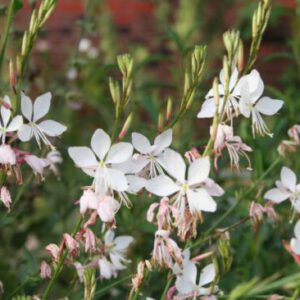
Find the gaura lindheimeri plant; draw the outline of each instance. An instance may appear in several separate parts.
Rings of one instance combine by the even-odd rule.
[[[216,72],[211,86],[199,98],[198,88],[209,71],[205,64],[207,50],[206,46],[196,46],[186,58],[181,99],[179,105],[169,96],[165,107],[156,115],[158,132],[147,123],[144,128],[137,125],[129,135],[130,127],[134,125],[138,103],[133,101],[136,66],[133,57],[128,54],[117,56],[117,64],[122,77],[122,84],[111,78],[107,82],[114,109],[114,122],[107,124],[99,118],[99,123],[84,129],[84,134],[92,139],[86,144],[71,143],[67,145],[62,138],[62,155],[55,147],[56,141],[67,129],[59,117],[55,121],[46,115],[51,113],[51,104],[61,95],[47,92],[34,98],[24,82],[28,61],[39,31],[54,10],[56,1],[46,0],[32,14],[28,30],[23,34],[21,52],[10,61],[10,83],[13,93],[10,97],[3,95],[0,102],[0,198],[4,210],[13,214],[27,186],[31,186],[33,177],[44,180],[50,172],[58,177],[69,190],[70,204],[76,211],[71,222],[78,224],[71,233],[66,227],[54,228],[61,231],[61,241],[53,241],[51,235],[43,246],[48,257],[41,259],[34,285],[37,289],[33,299],[50,299],[59,297],[55,286],[64,268],[73,271],[71,285],[67,279],[70,298],[90,300],[104,294],[105,299],[113,295],[123,300],[125,293],[119,294],[118,284],[132,282],[125,297],[130,300],[143,299],[181,300],[186,299],[254,299],[258,298],[275,299],[265,284],[280,288],[287,282],[274,276],[259,283],[257,278],[249,282],[235,282],[232,292],[222,285],[232,277],[226,273],[235,267],[231,239],[236,238],[234,230],[246,224],[252,225],[259,245],[259,230],[262,223],[271,219],[273,224],[280,219],[276,206],[289,198],[294,210],[293,221],[300,210],[300,190],[296,175],[290,168],[282,167],[280,181],[276,181],[276,187],[269,190],[270,181],[263,181],[283,158],[278,159],[253,183],[251,177],[260,171],[254,158],[258,150],[254,141],[241,134],[240,122],[256,138],[270,139],[273,135],[264,117],[280,115],[284,100],[270,98],[258,70],[253,68],[270,14],[271,4],[269,0],[260,0],[252,18],[252,37],[248,56],[244,51],[243,42],[238,31],[230,30],[223,35],[225,50],[221,71]],[[200,132],[209,139],[204,142],[188,137],[180,137],[179,124],[189,110],[195,120],[213,118],[210,125],[189,127],[190,133]],[[290,139],[281,142],[278,149],[281,155],[294,152],[299,144],[299,125],[294,125],[288,132]],[[98,59],[98,50],[90,39],[84,38],[84,29],[75,54],[93,60]],[[295,258],[300,254],[300,226],[297,220],[292,238],[285,245]],[[71,161],[75,179],[65,175],[65,164],[60,169],[66,151],[69,157],[64,160]],[[0,69],[2,66],[7,42],[4,35],[0,48]],[[71,81],[79,80],[80,69],[66,75]],[[248,210],[235,210],[242,202],[247,204]],[[79,182],[76,177],[82,170],[87,176]],[[58,217],[65,218],[59,209],[54,216],[55,224]],[[13,6],[9,6],[8,17],[14,18]],[[235,222],[228,222],[227,217],[235,212]],[[70,107],[80,110],[80,104],[68,103]],[[10,192],[16,184],[20,185],[16,194]],[[152,289],[152,279],[158,276],[159,280]],[[11,19],[7,18],[7,29],[9,33]],[[297,287],[292,299],[296,299],[299,291]],[[15,75],[13,60],[18,70]],[[300,277],[292,277],[294,283]],[[32,282],[30,277],[24,286]],[[12,296],[18,293],[17,287]],[[137,267],[136,275],[132,270]],[[264,206],[262,198],[267,200]]]

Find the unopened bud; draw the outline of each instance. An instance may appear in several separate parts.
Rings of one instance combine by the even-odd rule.
[[[137,267],[137,271],[136,275],[132,278],[132,289],[135,291],[137,291],[140,287],[143,281],[144,277],[145,262],[144,264],[143,260],[141,263],[140,261]]]
[[[241,73],[243,69],[244,65],[244,50],[243,43],[240,39],[238,50],[237,59],[237,65],[239,73]]]
[[[66,233],[62,235],[63,236],[65,243],[67,249],[70,255],[74,257],[79,255],[79,243],[70,235]]]
[[[118,137],[119,140],[123,139],[126,134],[128,131],[130,127],[132,122],[133,115],[134,114],[130,113],[126,120],[120,133]]]
[[[26,50],[28,43],[28,33],[29,32],[25,31],[23,37],[22,43],[21,54],[24,56],[26,52]]]
[[[40,277],[43,279],[50,279],[52,275],[52,271],[50,266],[46,261],[42,261],[40,267]]]
[[[147,268],[150,272],[154,269],[153,268],[149,260],[145,260],[145,264]]]
[[[47,245],[45,249],[55,262],[56,261],[57,261],[60,255],[60,249],[56,244],[50,243],[52,244]]]
[[[13,62],[11,59],[9,62],[9,72],[10,80],[10,84],[15,94],[16,94],[16,77],[15,75]]]
[[[158,123],[157,127],[159,132],[162,132],[163,128],[163,114],[161,111],[158,116]]]
[[[216,110],[218,113],[219,101],[219,87],[218,78],[214,78],[213,85],[213,91],[215,106],[216,106]]]
[[[167,101],[166,117],[166,120],[169,121],[171,117],[172,114],[173,102],[171,97],[169,97]]]

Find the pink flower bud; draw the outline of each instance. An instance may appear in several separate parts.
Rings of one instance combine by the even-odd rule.
[[[86,227],[84,235],[85,241],[85,252],[89,252],[89,251],[93,252],[95,250],[96,246],[96,238],[93,232],[93,231]]]
[[[2,201],[6,208],[10,209],[10,206],[12,202],[10,193],[6,186],[2,186],[0,193],[0,200]]]
[[[60,255],[60,249],[56,244],[50,243],[52,244],[47,245],[45,249],[51,257],[52,257],[53,261],[57,261]]]
[[[67,249],[70,255],[74,257],[79,255],[79,243],[70,235],[66,233],[62,235],[63,236],[65,243]]]
[[[132,278],[132,287],[134,291],[137,291],[140,287],[143,281],[144,277],[144,273],[145,263],[140,261],[137,267],[137,271],[136,275]]]
[[[40,275],[42,279],[50,279],[52,275],[52,271],[50,266],[49,265],[46,261],[42,261],[40,267]]]

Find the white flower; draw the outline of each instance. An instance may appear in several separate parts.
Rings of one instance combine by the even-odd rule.
[[[120,236],[115,238],[112,230],[105,232],[104,239],[105,248],[110,260],[107,259],[107,257],[103,256],[98,260],[99,270],[100,268],[100,277],[103,278],[110,279],[112,276],[116,277],[118,271],[125,269],[127,267],[123,264],[131,262],[124,257],[127,251],[128,246],[133,242],[133,238],[130,236]]]
[[[186,166],[181,155],[172,150],[167,150],[165,154],[163,161],[165,168],[172,177],[176,179],[175,183],[170,177],[164,175],[160,175],[148,181],[146,185],[146,189],[153,194],[163,197],[176,194],[175,199],[176,198],[175,204],[178,209],[181,216],[183,216],[186,206],[186,199],[188,204],[189,209],[193,215],[196,215],[202,211],[211,212],[216,211],[216,203],[205,188],[205,182],[208,178],[210,167],[210,162],[208,157],[197,159],[190,164],[187,174],[187,179],[186,176]]]
[[[46,145],[53,147],[47,136],[53,137],[61,135],[67,128],[63,125],[55,121],[51,120],[47,120],[37,123],[37,122],[47,114],[50,108],[51,100],[51,93],[49,92],[38,96],[33,104],[30,98],[23,93],[21,95],[21,109],[23,116],[27,119],[29,123],[23,124],[20,128],[18,132],[18,136],[21,141],[25,142],[30,140],[34,136],[37,142],[39,147],[41,147],[41,141]]]
[[[0,137],[2,140],[2,144],[6,143],[5,142],[6,133],[17,131],[22,126],[23,122],[22,116],[18,115],[13,118],[10,123],[9,123],[11,116],[11,110],[3,105],[1,107],[0,132]],[[5,96],[3,100],[7,105],[9,107],[12,105],[8,96]]]
[[[43,179],[44,169],[49,166],[49,162],[47,159],[36,157],[38,156],[32,155],[25,155],[24,158],[25,162],[31,167],[35,175],[40,175]]]
[[[181,275],[177,277],[175,285],[178,292],[181,296],[187,295],[195,297],[204,295],[208,295],[212,292],[210,288],[203,287],[207,285],[214,281],[216,275],[214,266],[215,265],[211,264],[202,269],[198,283],[197,282],[197,269],[195,264],[186,261],[183,266],[183,271]],[[214,292],[218,289],[215,288]]]
[[[88,147],[70,147],[68,150],[70,156],[78,167],[82,169],[87,174],[94,178],[93,184],[96,194],[101,195],[105,195],[110,191],[116,191],[123,194],[128,188],[128,183],[124,173],[116,168],[117,165],[126,161],[132,156],[133,148],[130,143],[121,142],[111,146],[111,138],[101,129],[97,129],[93,135],[91,141],[91,146],[92,150]]]
[[[7,165],[15,165],[16,163],[16,155],[14,151],[13,150],[10,145],[2,144],[4,145],[0,145],[0,164]]]
[[[291,248],[294,253],[298,255],[300,255],[300,221],[299,219],[295,226],[294,231],[295,237],[297,238],[292,238],[290,242]]]
[[[130,162],[134,173],[137,173],[146,168],[149,172],[151,178],[157,176],[157,174],[163,174],[163,170],[161,166],[161,158],[164,151],[171,145],[172,141],[172,129],[169,129],[164,132],[156,137],[152,146],[148,139],[144,135],[137,133],[132,133],[132,145],[140,154],[134,156],[134,157]]]
[[[240,86],[238,80],[238,72],[237,68],[234,68],[231,75],[229,85],[229,95],[226,102],[225,109],[226,113],[230,118],[232,111],[236,111],[238,107],[238,101],[240,97]],[[216,107],[214,97],[214,92],[211,88],[205,97],[205,101],[202,105],[201,109],[197,116],[199,118],[209,118],[213,117],[216,111]],[[220,82],[222,82],[218,85],[219,95],[219,99],[218,112],[221,113],[223,106],[224,96],[225,82],[224,69],[222,69],[219,75]]]
[[[260,98],[262,96],[264,88],[264,84],[259,74],[255,69],[251,73],[245,76],[241,80],[241,97],[239,105],[240,112],[244,117],[249,118],[252,114],[252,122],[253,136],[256,132],[262,135],[268,134],[266,135],[272,136],[263,119],[261,114],[270,116],[276,114],[280,110],[283,105],[283,100],[275,100],[268,97],[264,97]]]
[[[61,154],[59,151],[54,151],[56,150],[48,152],[48,153],[46,157],[49,163],[49,167],[52,172],[57,176],[61,175],[60,174],[59,170],[57,166],[57,164],[61,164],[63,161]]]
[[[295,173],[290,169],[284,166],[281,170],[281,181],[276,181],[276,185],[277,187],[270,190],[265,193],[264,198],[268,200],[270,200],[278,204],[287,199],[289,199],[291,202],[294,208],[299,212],[300,212],[300,184],[297,184],[297,179]]]

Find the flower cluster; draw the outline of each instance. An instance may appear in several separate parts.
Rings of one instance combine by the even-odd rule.
[[[12,202],[10,194],[5,182],[9,178],[14,176],[19,184],[23,182],[22,178],[21,167],[24,163],[28,165],[36,176],[43,179],[44,175],[46,169],[50,169],[59,177],[59,172],[56,165],[62,162],[61,154],[56,150],[49,139],[61,135],[67,129],[64,125],[52,120],[45,120],[41,121],[49,111],[51,102],[51,93],[49,92],[40,96],[32,103],[31,99],[23,93],[21,93],[21,111],[22,115],[14,115],[10,98],[6,96],[1,100],[0,136],[1,141],[0,150],[0,171],[4,180],[1,184],[1,200],[5,206],[9,209]],[[28,151],[24,151],[20,149],[20,142],[29,142],[33,137],[36,141],[40,149],[43,144],[50,150],[44,157],[40,157]]]

